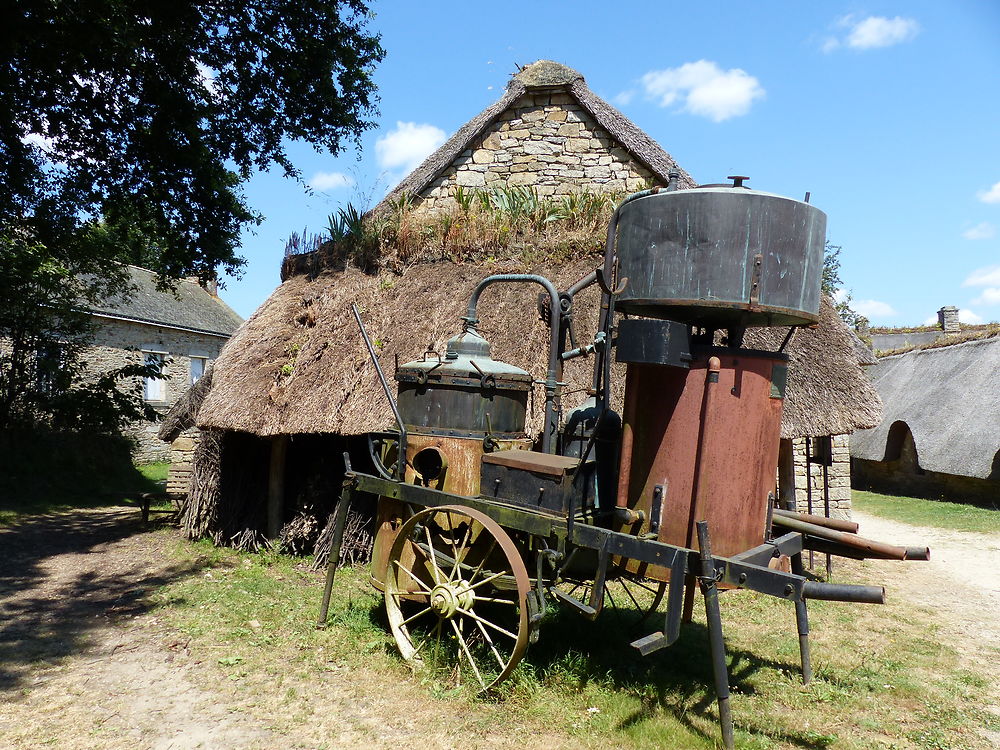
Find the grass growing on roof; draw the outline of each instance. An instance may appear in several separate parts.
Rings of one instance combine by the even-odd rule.
[[[867,491],[853,490],[852,495],[852,504],[856,509],[892,520],[920,526],[929,526],[946,529],[987,533],[1000,533],[1000,506],[986,507],[978,505],[942,500],[931,500],[901,496],[892,496]]]
[[[190,638],[190,648],[216,667],[219,679],[234,681],[253,704],[273,710],[275,730],[289,723],[308,723],[325,712],[324,692],[347,689],[389,698],[433,737],[449,731],[449,717],[459,716],[476,737],[532,737],[544,732],[564,739],[556,745],[576,747],[707,748],[717,747],[716,711],[702,602],[698,598],[694,620],[674,646],[643,659],[627,642],[662,626],[654,622],[636,631],[607,613],[593,624],[567,611],[551,612],[512,680],[491,699],[476,698],[469,689],[450,689],[402,662],[387,631],[381,598],[367,582],[367,569],[345,569],[337,576],[328,626],[315,628],[323,578],[309,571],[307,562],[270,553],[245,555],[207,545],[182,543],[177,554],[209,561],[206,571],[166,587],[158,594],[160,615]],[[986,684],[983,675],[960,668],[955,651],[939,641],[925,614],[893,599],[885,606],[810,602],[815,683],[801,686],[793,608],[787,603],[745,592],[726,592],[722,599],[738,748],[797,748],[982,747],[978,728],[998,725],[977,700]],[[840,582],[874,582],[874,568],[867,563],[843,562],[834,570]]]

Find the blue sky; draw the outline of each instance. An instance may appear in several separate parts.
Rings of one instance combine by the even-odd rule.
[[[292,231],[321,231],[329,214],[348,202],[366,208],[469,119],[499,98],[516,66],[550,58],[580,71],[593,91],[609,101],[658,142],[700,183],[720,182],[729,174],[750,175],[750,187],[798,198],[811,191],[813,203],[828,213],[828,239],[843,247],[841,275],[855,307],[877,324],[910,325],[928,322],[942,305],[958,305],[964,322],[1000,320],[1000,4],[996,0],[937,2],[560,2],[452,3],[387,1],[374,3],[371,29],[380,33],[387,56],[375,73],[380,97],[378,127],[362,137],[362,153],[316,154],[308,144],[292,144],[291,153],[314,194],[277,174],[259,174],[245,187],[250,204],[266,216],[264,224],[244,236],[242,252],[249,262],[242,280],[229,279],[222,297],[246,317],[276,288],[284,241]]]

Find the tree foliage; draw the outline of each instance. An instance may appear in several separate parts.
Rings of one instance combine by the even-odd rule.
[[[92,331],[85,308],[98,299],[126,291],[123,263],[135,263],[157,271],[164,282],[185,276],[213,279],[220,267],[235,274],[245,261],[237,255],[240,232],[259,218],[244,198],[240,185],[256,171],[277,167],[294,180],[301,178],[286,149],[290,141],[302,140],[336,155],[370,127],[376,99],[370,72],[383,55],[377,36],[365,30],[370,16],[365,0],[234,0],[151,2],[147,0],[22,0],[5,4],[0,43],[0,428],[37,419],[52,426],[110,431],[145,411],[135,378],[148,373],[139,364],[104,374],[87,373],[78,356]]]
[[[851,308],[852,297],[851,293],[843,287],[843,282],[839,273],[841,265],[840,258],[842,246],[836,246],[828,241],[825,246],[824,261],[821,280],[821,291],[833,298],[836,309],[842,320],[856,330],[863,328],[868,325],[868,319]]]
[[[369,12],[363,0],[236,0],[152,2],[145,0],[20,0],[7,8],[0,38],[0,219],[3,229],[18,225],[46,246],[62,240],[85,222],[104,216],[109,226],[138,228],[161,248],[154,268],[167,278],[195,274],[208,278],[220,264],[231,271],[242,265],[236,251],[240,229],[257,218],[242,196],[239,184],[255,171],[277,166],[288,176],[299,177],[285,147],[289,140],[302,140],[336,154],[369,127],[376,97],[370,71],[383,55],[377,36],[365,31]]]

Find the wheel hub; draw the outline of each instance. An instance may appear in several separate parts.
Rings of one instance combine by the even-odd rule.
[[[452,618],[461,610],[467,611],[471,609],[475,598],[474,592],[463,582],[449,582],[436,585],[430,593],[430,607],[439,616],[443,618]]]

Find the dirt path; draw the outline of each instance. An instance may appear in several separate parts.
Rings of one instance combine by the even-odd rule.
[[[0,748],[36,748],[160,750],[247,750],[255,748],[347,748],[450,747],[553,748],[570,746],[568,737],[529,730],[513,719],[500,736],[477,736],[476,717],[455,716],[448,703],[430,700],[420,685],[399,685],[389,694],[372,688],[371,678],[336,669],[317,683],[303,683],[297,688],[322,694],[321,711],[292,726],[276,729],[274,717],[236,684],[220,678],[212,656],[201,655],[158,620],[146,597],[166,583],[200,572],[198,563],[177,566],[171,553],[177,535],[168,530],[144,532],[135,510],[95,509],[30,518],[0,532]]]
[[[900,597],[912,603],[932,610],[943,636],[969,661],[992,671],[995,683],[1000,681],[1000,535],[917,527],[872,516],[855,511],[854,518],[860,525],[860,535],[904,546],[927,546],[931,548],[931,560],[900,564],[891,562],[879,563],[887,570],[887,597]]]
[[[346,675],[331,675],[324,690],[324,712],[299,730],[275,732],[265,710],[248,703],[235,686],[206,676],[218,673],[189,652],[184,641],[158,621],[147,600],[148,595],[167,583],[199,572],[198,562],[178,566],[170,552],[174,537],[166,532],[144,533],[134,510],[100,509],[33,517],[0,533],[0,748],[129,748],[157,750],[268,748],[451,746],[456,738],[448,733],[428,733],[427,726],[455,726],[447,705],[428,703],[417,686],[410,692],[403,685],[390,696],[376,695]],[[882,570],[891,595],[916,605],[922,615],[939,622],[943,636],[980,669],[1000,671],[1000,575],[1000,536],[921,529],[858,514],[865,536],[901,544],[932,546],[930,563],[870,563]],[[464,747],[557,747],[570,745],[566,737],[524,733],[513,722],[504,736],[477,737],[463,733]]]

